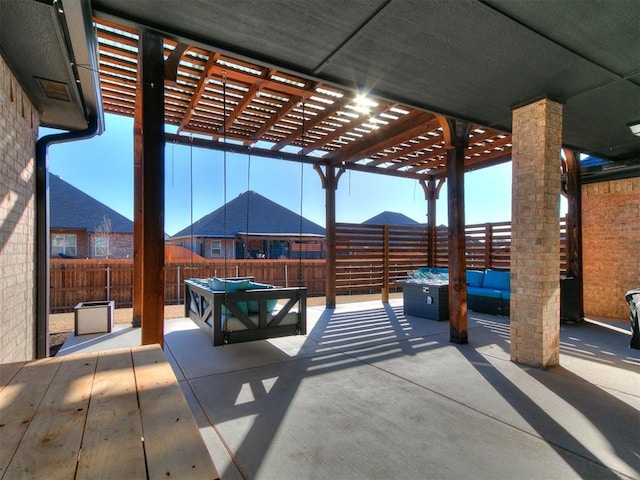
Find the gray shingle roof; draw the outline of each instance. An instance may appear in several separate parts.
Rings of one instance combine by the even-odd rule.
[[[133,233],[133,222],[127,218],[53,174],[49,174],[50,194],[50,227],[57,229],[82,229],[88,232],[95,232],[103,223],[103,219],[106,215],[111,223],[111,233]]]
[[[223,206],[206,215],[189,226],[175,234],[173,238],[193,235],[199,237],[234,237],[238,233],[243,233],[248,230],[252,234],[284,234],[299,235],[301,231],[303,235],[325,235],[325,229],[311,221],[253,191],[248,191],[243,193]],[[227,229],[225,233],[225,209]],[[247,222],[247,210],[249,215]]]
[[[420,223],[401,213],[385,211],[363,222],[363,224],[384,225],[420,225]]]

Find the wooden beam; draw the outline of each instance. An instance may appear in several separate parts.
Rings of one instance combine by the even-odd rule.
[[[178,43],[169,55],[164,65],[164,75],[165,81],[174,83],[177,81],[178,71],[178,67],[184,52],[188,49],[188,45],[182,43]]]
[[[142,323],[143,309],[143,277],[144,273],[143,262],[144,236],[143,232],[144,222],[143,193],[143,176],[142,172],[143,160],[142,110],[142,79],[140,78],[136,92],[136,96],[134,116],[134,128],[133,132],[134,140],[133,146],[134,160],[134,215],[133,238],[133,297],[132,301],[133,311],[133,319],[132,323],[133,327],[141,327]]]
[[[264,122],[263,124],[256,132],[252,137],[254,141],[259,141],[264,134],[274,125],[280,121],[290,113],[302,99],[302,97],[291,97],[287,103],[281,107],[279,113],[272,115],[270,119]],[[302,135],[302,126],[295,131],[301,130],[300,131]],[[270,150],[276,150],[273,146]],[[300,135],[294,139],[297,139]]]
[[[565,183],[565,192],[568,202],[566,233],[567,237],[567,276],[576,278],[578,283],[578,301],[580,318],[584,318],[583,276],[582,261],[582,229],[581,172],[580,165],[577,155],[574,151],[567,149],[563,149],[565,157],[564,165]]]
[[[352,100],[345,95],[343,98],[334,100],[334,103],[329,107],[306,122],[305,128],[308,132],[321,122],[326,120],[331,116],[335,114]],[[279,150],[290,144],[292,140],[299,138],[302,134],[303,126],[301,125],[298,129],[294,130],[291,134],[273,146],[271,150]],[[307,150],[312,151],[320,147],[315,144],[304,148],[303,153]]]
[[[192,115],[202,96],[206,87],[209,76],[213,66],[215,65],[219,54],[212,54],[207,61],[201,76],[195,88],[193,95],[182,120],[178,127],[178,133],[184,130],[189,123]]]
[[[397,104],[390,105],[384,104],[380,104],[367,115],[362,115],[358,118],[345,124],[331,132],[324,135],[306,148],[305,151],[307,153],[321,148],[328,143],[342,136],[347,134],[353,130],[370,121],[371,118],[389,111],[393,108],[397,107]],[[328,119],[330,115],[334,114],[335,112],[328,115],[325,113],[323,120]]]
[[[326,252],[326,284],[325,288],[326,308],[335,308],[336,304],[336,221],[336,212],[335,195],[339,178],[343,171],[342,169],[336,177],[335,167],[331,166],[326,166],[323,174],[320,166],[317,165],[313,167],[319,175],[325,192],[326,202],[326,228],[325,232]]]
[[[390,280],[389,276],[390,272],[390,261],[389,257],[390,253],[389,228],[389,225],[383,225],[383,252],[382,259],[383,257],[382,288],[382,303],[389,303]]]
[[[439,196],[440,191],[444,183],[444,179],[437,179],[433,177],[429,177],[428,179],[421,179],[419,182],[423,189],[427,203],[427,240],[428,244],[427,251],[427,266],[433,267],[435,260],[435,243],[436,226],[436,202]]]
[[[180,135],[165,133],[166,142],[208,149],[221,151],[225,150],[229,153],[248,155],[276,160],[290,161],[301,163],[306,163],[314,165],[323,164],[323,160],[316,157],[308,157],[293,153],[283,152],[274,152],[270,150],[257,147],[250,147],[246,145],[230,144],[215,140],[209,140],[195,137],[191,138],[184,135]],[[227,138],[234,138],[227,135]]]
[[[374,161],[377,163],[391,162],[424,149],[431,148],[437,148],[436,145],[439,145],[442,140],[442,134],[440,133],[436,136],[432,136],[430,135],[424,140],[417,141],[409,147],[404,148],[393,154],[383,157]],[[409,157],[405,160],[398,161],[395,165],[389,166],[388,169],[398,169],[414,165],[430,159],[434,152],[424,152],[418,156],[413,157]]]
[[[377,130],[375,134],[369,135],[360,141],[354,142],[343,150],[331,153],[325,157],[332,165],[337,165],[355,160],[359,160],[375,154],[387,148],[393,147],[409,138],[425,133],[427,129],[426,125],[433,119],[433,115],[429,113],[415,110],[407,114],[401,119]]]
[[[467,295],[466,286],[466,251],[464,201],[464,160],[471,124],[458,120],[442,117],[438,117],[441,123],[447,151],[447,181],[449,232],[448,238],[449,256],[449,304],[450,338],[451,343],[464,344],[468,343]]]
[[[247,106],[255,97],[259,91],[261,87],[261,83],[256,83],[251,86],[229,115],[226,121],[227,126],[227,130],[233,125],[237,117],[244,111]],[[222,129],[222,125],[219,130],[220,132]]]
[[[479,169],[497,165],[511,161],[511,150],[493,153],[477,160],[465,160],[465,172],[473,171]],[[432,168],[430,172],[432,175],[438,178],[446,178],[446,162],[445,165]]]
[[[142,31],[139,40],[139,73],[142,80],[141,92],[142,122],[142,177],[143,239],[142,262],[144,271],[142,282],[143,303],[142,314],[142,344],[158,344],[163,346],[164,334],[164,171],[165,167],[164,156],[164,66],[162,37],[150,31]]]

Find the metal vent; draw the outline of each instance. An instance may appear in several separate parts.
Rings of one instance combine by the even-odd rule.
[[[36,77],[36,81],[37,80],[43,92],[48,98],[69,102],[71,102],[71,97],[68,85],[65,83]]]

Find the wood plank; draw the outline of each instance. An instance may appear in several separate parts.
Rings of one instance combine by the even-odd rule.
[[[4,474],[10,461],[22,439],[25,432],[31,423],[37,409],[43,398],[50,383],[48,379],[52,378],[59,367],[60,362],[52,358],[23,365],[19,372],[15,373],[0,393],[0,433],[1,437],[0,460],[0,478]],[[2,365],[3,376],[9,372],[15,368]]]
[[[94,480],[103,479],[146,478],[146,470],[144,452],[142,441],[142,427],[138,406],[135,377],[130,349],[121,349],[100,353],[98,359],[91,395],[91,402],[88,414],[76,478]]]
[[[60,357],[60,365],[35,414],[15,454],[7,468],[3,478],[65,479],[74,477],[87,413],[97,357],[91,354],[79,355]],[[40,375],[40,379],[51,378],[50,366],[44,361],[30,364]]]
[[[135,375],[137,384],[149,478],[154,479],[176,478],[181,479],[215,479],[219,476],[209,454],[174,374],[158,344],[132,349],[132,353]]]
[[[16,362],[12,363],[0,364],[0,393],[9,382],[10,382],[25,364],[27,362]]]

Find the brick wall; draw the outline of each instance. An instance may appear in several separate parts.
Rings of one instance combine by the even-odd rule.
[[[584,185],[582,189],[583,272],[584,276],[584,308],[586,316],[598,316],[624,320],[629,319],[629,307],[623,296],[627,290],[640,287],[640,177],[627,179],[615,180]]]
[[[110,233],[108,236],[109,238],[109,258],[120,259],[133,258],[133,234]],[[86,258],[101,258],[95,255],[95,239],[103,236],[102,234],[92,233],[90,236],[90,249]]]
[[[5,61],[0,56],[0,363],[30,360],[35,357],[35,169],[35,144],[39,122],[38,115]]]
[[[53,244],[53,239],[54,235],[60,234],[67,235],[71,234],[76,236],[76,249],[77,249],[75,257],[80,258],[88,258],[88,236],[85,230],[73,229],[57,229],[51,228],[49,237],[50,241],[50,246],[54,245]],[[58,255],[54,252],[52,247],[50,253],[52,258],[58,258]]]

